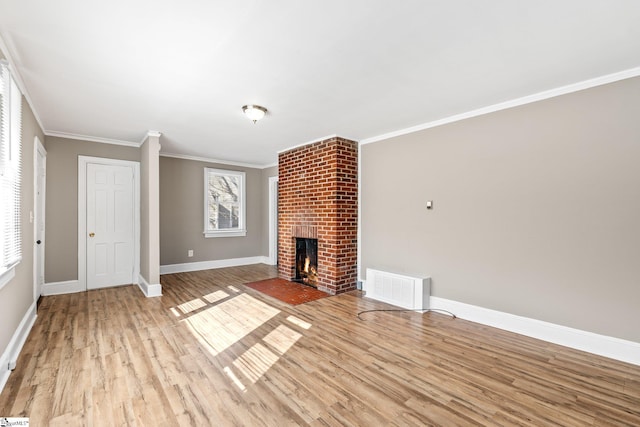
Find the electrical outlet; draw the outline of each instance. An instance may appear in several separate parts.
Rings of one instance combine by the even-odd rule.
[[[188,250],[188,257],[193,257],[194,253],[194,251],[192,250]]]

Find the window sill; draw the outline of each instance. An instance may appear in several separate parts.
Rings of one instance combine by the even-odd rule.
[[[15,268],[17,264],[17,263],[7,269],[1,272],[0,275],[0,290],[7,284],[15,277]]]
[[[246,230],[240,230],[234,229],[236,230],[224,231],[205,231],[204,234],[205,238],[229,237],[242,237],[246,236]]]

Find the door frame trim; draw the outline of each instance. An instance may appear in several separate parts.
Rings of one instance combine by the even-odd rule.
[[[37,240],[39,219],[38,202],[38,162],[39,154],[41,154],[44,160],[45,168],[45,178],[43,188],[40,190],[44,193],[43,197],[46,201],[46,169],[47,151],[37,135],[34,138],[34,182],[33,229],[33,273],[34,287],[33,291],[34,301],[37,301],[40,296],[38,293],[38,267],[37,262],[38,258],[37,254],[38,246],[35,242]],[[43,247],[42,265],[42,274],[45,275],[44,266],[45,262],[46,236],[42,243]],[[44,216],[46,219],[46,202],[44,207],[43,208]],[[40,291],[43,292],[45,283],[42,283],[43,287]],[[46,232],[46,225],[45,227],[45,234]]]
[[[134,254],[134,269],[132,275],[132,284],[138,284],[140,269],[140,163],[135,161],[122,160],[106,158],[85,156],[78,156],[78,276],[79,286],[83,291],[87,291],[86,262],[86,242],[87,228],[86,223],[87,201],[86,194],[87,188],[86,173],[88,164],[96,164],[112,166],[127,166],[133,168],[134,186]]]
[[[277,236],[278,232],[278,188],[279,176],[269,177],[269,219],[269,254],[268,259],[270,265],[277,265],[277,254],[278,240]]]

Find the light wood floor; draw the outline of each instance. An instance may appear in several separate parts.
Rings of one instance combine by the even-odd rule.
[[[0,399],[0,416],[30,417],[32,426],[62,425],[215,426],[276,426],[299,425],[324,426],[495,425],[640,426],[640,368],[435,313],[368,313],[361,322],[355,314],[362,310],[390,307],[362,297],[359,291],[323,299],[299,306],[288,306],[246,287],[242,284],[276,275],[275,269],[261,265],[162,276],[164,297],[147,299],[133,286],[43,298],[35,325]]]

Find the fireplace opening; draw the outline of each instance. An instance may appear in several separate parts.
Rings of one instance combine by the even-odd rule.
[[[300,283],[314,287],[317,287],[317,283],[318,279],[317,274],[317,239],[301,238],[296,238],[296,275],[293,280]]]

